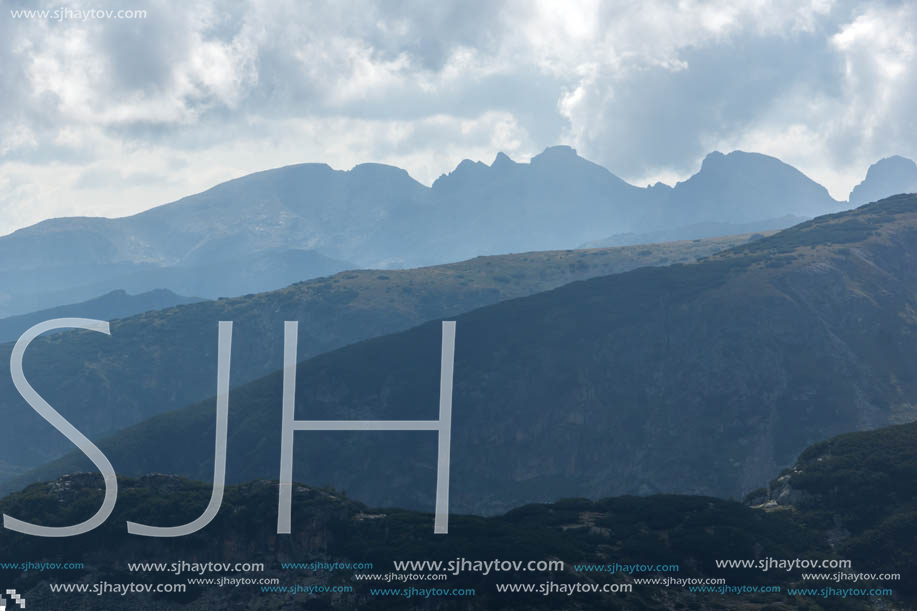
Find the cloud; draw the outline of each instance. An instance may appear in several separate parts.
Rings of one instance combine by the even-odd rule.
[[[156,0],[144,1],[145,19],[13,19],[19,4],[3,4],[0,25],[0,174],[5,189],[0,204],[0,232],[60,214],[127,214],[206,188],[219,181],[275,165],[320,160],[345,169],[366,160],[398,164],[427,184],[465,158],[490,161],[499,149],[522,160],[551,144],[566,143],[625,178],[642,183],[687,177],[709,150],[741,148],[777,155],[825,184],[842,199],[875,159],[896,153],[917,157],[913,108],[917,99],[914,24],[917,20],[915,3],[812,0],[581,2],[339,2],[331,3],[198,1],[180,5]],[[119,10],[125,5],[113,1],[94,8]],[[30,8],[57,9],[50,1]]]
[[[152,173],[140,172],[126,174],[107,168],[85,170],[72,184],[73,189],[125,189],[138,186],[167,183],[168,177]]]

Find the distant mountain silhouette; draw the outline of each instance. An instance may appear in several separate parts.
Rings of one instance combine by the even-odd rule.
[[[15,341],[32,326],[52,319],[74,317],[95,319],[108,321],[125,318],[145,312],[164,309],[180,305],[199,302],[199,298],[183,297],[163,288],[137,295],[129,295],[125,290],[117,290],[85,302],[62,306],[29,314],[0,319],[0,343]]]
[[[627,183],[604,168],[578,156],[573,148],[555,145],[533,158],[530,163],[516,163],[501,153],[490,166],[465,160],[452,172],[442,176],[432,184],[432,193],[442,208],[447,222],[439,238],[439,248],[448,248],[447,259],[466,258],[473,254],[570,248],[603,234],[596,235],[598,228],[634,227],[646,197],[646,191]]]
[[[913,160],[899,156],[892,156],[881,160],[872,165],[868,170],[865,179],[852,190],[849,199],[851,205],[858,205],[878,200],[896,194],[917,192],[917,165]]]
[[[437,264],[484,255],[570,248],[617,233],[662,231],[697,223],[741,223],[785,216],[807,217],[841,209],[824,189],[793,168],[769,156],[740,152],[710,154],[696,175],[675,186],[634,187],[566,146],[555,146],[521,164],[500,153],[491,165],[465,160],[429,188],[415,181],[403,169],[379,164],[361,164],[348,171],[337,171],[324,164],[301,164],[257,173],[221,184],[202,193],[122,219],[68,218],[46,221],[0,238],[0,315],[11,315],[79,301],[119,288],[140,292],[160,288],[211,298],[269,290],[354,267],[395,268]],[[677,232],[666,239],[683,239]]]
[[[219,261],[163,266],[144,264],[133,266],[86,266],[89,270],[102,268],[98,279],[74,269],[74,276],[82,279],[85,283],[65,288],[55,285],[49,291],[40,285],[35,293],[19,295],[16,301],[25,311],[34,311],[49,303],[62,303],[85,300],[114,289],[138,293],[150,291],[152,287],[166,286],[175,293],[202,295],[211,298],[235,296],[265,291],[295,283],[301,278],[328,275],[347,268],[346,264],[335,261],[315,252],[292,249],[255,251],[246,257],[244,251],[238,258]],[[121,271],[108,276],[106,271]],[[23,271],[19,277],[28,277]]]
[[[687,224],[703,222],[745,223],[787,215],[810,217],[841,210],[825,188],[807,177],[803,173],[773,157],[760,154],[735,151],[725,155],[715,151],[705,158],[699,172],[684,182],[679,182],[672,190],[667,212],[670,223]]]

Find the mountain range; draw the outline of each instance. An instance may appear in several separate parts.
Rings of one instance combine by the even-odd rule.
[[[13,315],[86,300],[120,288],[137,293],[162,288],[207,299],[265,291],[355,267],[400,268],[457,261],[481,255],[571,248],[621,233],[668,232],[665,239],[688,239],[690,232],[678,231],[683,225],[764,223],[773,229],[787,226],[772,220],[784,217],[810,217],[844,208],[825,189],[789,165],[766,155],[741,152],[709,154],[696,175],[671,187],[660,183],[646,188],[635,187],[565,146],[555,146],[532,158],[529,163],[517,163],[501,152],[491,165],[466,160],[427,187],[412,179],[404,169],[378,164],[361,164],[348,171],[337,171],[322,163],[302,164],[252,174],[216,186],[204,192],[124,218],[66,218],[49,220],[0,238],[0,315]],[[873,171],[856,193],[898,193],[900,174]]]
[[[827,215],[692,263],[646,268],[574,282],[555,289],[498,303],[453,317],[457,325],[452,453],[452,504],[456,511],[495,513],[528,502],[564,497],[669,492],[737,497],[769,480],[806,446],[836,434],[915,420],[917,355],[913,338],[917,321],[917,196],[897,196],[847,212]],[[439,388],[439,322],[435,320],[409,330],[351,345],[299,363],[297,385],[297,419],[435,419]],[[372,504],[431,508],[436,459],[434,437],[424,433],[299,433],[294,473],[302,481],[332,485]],[[119,473],[169,472],[207,480],[213,469],[214,400],[149,419],[100,443]],[[235,389],[230,396],[228,477],[235,482],[278,476],[282,378],[279,372]],[[90,466],[78,455],[31,474],[40,479]],[[215,327],[194,357],[215,362]],[[102,359],[112,343],[92,342]],[[588,265],[589,251],[571,255]]]
[[[426,321],[550,289],[580,279],[630,270],[642,266],[689,262],[762,236],[747,235],[673,243],[579,251],[539,252],[476,258],[465,262],[410,270],[351,271],[297,284],[275,291],[151,311],[111,322],[112,337],[82,332],[65,332],[35,340],[26,354],[24,370],[33,387],[90,438],[110,433],[154,415],[205,399],[213,393],[216,370],[216,332],[220,320],[235,321],[232,384],[237,386],[282,368],[282,331],[284,320],[300,321],[299,356],[305,358],[361,340],[411,328]],[[0,376],[0,416],[6,425],[0,429],[0,479],[59,456],[70,449],[69,443],[40,419],[18,395],[9,376]],[[11,333],[21,332],[25,326],[64,314],[106,318],[123,298],[113,294],[105,299],[32,315],[7,319]],[[9,362],[13,343],[0,344],[0,361]]]

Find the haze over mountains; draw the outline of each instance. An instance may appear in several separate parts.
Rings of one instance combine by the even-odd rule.
[[[667,492],[737,496],[769,480],[807,445],[835,434],[915,420],[917,349],[912,339],[917,328],[917,196],[898,196],[848,212],[825,216],[692,264],[650,268],[586,280],[457,316],[451,498],[455,511],[497,512],[524,502],[574,496]],[[435,320],[408,331],[355,344],[300,363],[297,385],[297,419],[435,419],[439,384],[439,322]],[[372,504],[432,508],[436,457],[434,436],[421,433],[299,433],[295,458],[295,479],[332,485]],[[215,401],[209,400],[133,427],[100,444],[120,473],[171,472],[206,480],[212,472]],[[277,372],[233,391],[230,398],[228,476],[232,482],[278,476],[282,375]],[[78,455],[34,474],[39,477],[90,467]],[[201,357],[215,359],[214,339],[201,349]]]
[[[410,270],[354,271],[301,283],[277,291],[151,311],[111,323],[112,336],[72,331],[36,339],[26,354],[24,370],[33,387],[91,439],[169,410],[183,407],[212,395],[216,372],[216,334],[219,320],[235,321],[232,384],[238,386],[282,367],[283,321],[300,320],[300,358],[306,358],[365,339],[410,328],[428,320],[456,314],[505,300],[555,288],[572,281],[653,265],[692,261],[753,239],[748,235],[705,240],[586,251],[556,251],[482,257],[459,263]],[[0,478],[57,457],[72,449],[68,441],[56,432],[19,397],[8,374],[0,377]],[[103,299],[3,321],[15,332],[31,322],[69,315],[114,313],[118,294]],[[13,343],[0,344],[0,362],[9,362]]]
[[[76,317],[109,321],[125,318],[149,311],[166,309],[171,307],[202,301],[197,298],[180,296],[163,288],[132,296],[123,290],[116,290],[97,298],[76,304],[71,304],[28,314],[0,319],[0,343],[15,342],[32,326],[52,319]]]
[[[698,223],[676,227],[670,229],[644,233],[626,233],[613,235],[603,239],[585,243],[580,248],[597,248],[651,244],[681,240],[691,240],[704,239],[722,236],[750,234],[773,231],[787,228],[809,219],[790,215],[771,219],[746,223],[724,223],[720,222]]]
[[[336,171],[324,164],[302,164],[257,173],[221,184],[203,192],[125,219],[69,218],[46,221],[0,238],[0,315],[11,315],[86,300],[116,289],[140,292],[161,288],[208,299],[263,291],[354,267],[400,268],[462,260],[480,255],[569,248],[622,233],[666,232],[666,239],[686,239],[692,232],[681,227],[701,223],[714,224],[727,234],[755,230],[755,222],[767,228],[794,220],[841,209],[825,189],[788,165],[765,155],[741,152],[709,154],[697,175],[672,187],[660,184],[645,188],[630,185],[602,167],[581,158],[569,146],[550,147],[527,163],[517,163],[501,153],[491,165],[466,161],[428,187],[416,182],[403,169],[377,164],[361,164],[349,171]],[[872,193],[897,189],[897,173],[892,179],[867,179]]]
[[[892,156],[881,160],[871,166],[868,170],[865,179],[852,190],[849,199],[850,204],[856,206],[880,199],[896,193],[912,193],[917,192],[917,164],[912,160],[899,156]]]

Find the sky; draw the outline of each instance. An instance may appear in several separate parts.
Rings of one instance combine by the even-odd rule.
[[[426,185],[467,158],[490,163],[499,150],[522,162],[553,144],[570,144],[582,155],[637,185],[682,180],[698,170],[706,153],[739,149],[772,155],[796,166],[843,201],[872,162],[895,153],[917,159],[917,1],[747,0],[518,1],[356,2],[167,2],[135,0],[84,3],[0,1],[0,235],[50,217],[79,215],[126,216],[251,172],[300,162],[324,162],[339,170],[370,161],[398,165]],[[146,15],[120,18],[77,13],[91,9],[143,11]],[[19,10],[48,10],[49,16],[15,17]]]

